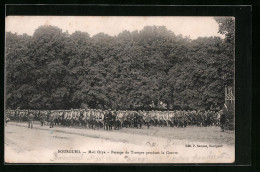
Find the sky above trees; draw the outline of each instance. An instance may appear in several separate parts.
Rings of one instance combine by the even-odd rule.
[[[177,35],[190,36],[191,39],[195,39],[199,37],[203,37],[218,36],[224,39],[224,35],[218,34],[218,24],[213,17],[169,17],[165,16],[153,17],[135,17],[131,16],[127,17],[99,16],[7,16],[6,19],[6,31],[14,33],[21,34],[25,33],[31,36],[37,28],[42,25],[49,25],[56,26],[62,29],[63,33],[67,31],[71,34],[76,31],[87,32],[92,36],[98,33],[102,32],[107,34],[111,36],[114,36],[125,30],[132,31],[138,30],[138,31],[142,30],[144,26],[166,26],[167,29],[172,31]]]

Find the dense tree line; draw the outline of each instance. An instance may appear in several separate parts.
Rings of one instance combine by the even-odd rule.
[[[63,31],[58,27],[50,26],[40,26],[32,36],[15,34],[6,32],[6,108],[55,109],[86,108],[101,108],[124,109],[142,108],[147,109],[152,107],[159,108],[161,103],[165,104],[167,109],[217,109],[222,107],[224,102],[224,85],[233,85],[234,80],[234,33],[230,28],[234,27],[234,20],[230,18],[217,18],[216,20],[219,24],[219,32],[226,35],[225,40],[218,37],[206,37],[193,40],[173,33],[163,26],[146,26],[140,31],[124,31],[116,36],[110,36],[100,32],[92,37],[88,33],[77,31],[72,34]]]

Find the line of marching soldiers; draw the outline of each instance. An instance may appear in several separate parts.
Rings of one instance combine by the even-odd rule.
[[[7,110],[6,113],[7,118],[12,121],[19,121],[21,122],[25,121],[29,122],[29,126],[27,126],[32,128],[32,121],[40,121],[42,126],[47,124],[51,128],[56,125],[70,127],[88,127],[94,129],[104,128],[105,130],[119,129],[123,127],[142,128],[143,125],[147,126],[148,129],[151,126],[159,126],[161,127],[166,126],[175,127],[198,126],[220,126],[220,118],[222,111],[188,111],[183,110],[165,111],[159,111],[155,110],[149,111],[117,111],[113,110],[87,109],[74,109],[70,110]]]

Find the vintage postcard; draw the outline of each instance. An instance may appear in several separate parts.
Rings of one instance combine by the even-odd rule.
[[[5,110],[4,155],[5,163],[187,163],[235,163],[235,28],[235,18],[231,16],[222,17],[210,16],[187,16],[183,17],[166,16],[17,16],[7,16],[5,20],[6,25],[5,40]]]

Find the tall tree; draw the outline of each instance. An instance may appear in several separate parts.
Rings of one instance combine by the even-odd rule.
[[[229,86],[233,86],[234,84],[234,72],[235,48],[235,18],[233,17],[215,17],[215,19],[219,25],[219,33],[225,35],[224,44],[222,50],[224,54],[227,58],[223,59],[225,60],[225,63],[223,65],[223,71],[225,74],[224,79],[225,77],[226,82],[224,83]]]

